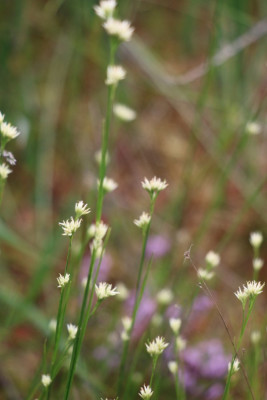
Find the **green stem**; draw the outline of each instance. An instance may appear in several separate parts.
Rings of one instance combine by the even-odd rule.
[[[86,308],[90,287],[91,280],[94,266],[96,257],[96,250],[94,250],[91,256],[91,260],[89,270],[87,281],[84,293],[82,305],[79,318],[78,329],[74,344],[71,361],[69,370],[68,375],[66,389],[64,397],[65,400],[69,399],[70,391],[71,387],[74,376],[76,365],[80,351],[84,333],[86,326],[88,322],[87,318],[85,318]]]
[[[158,359],[158,356],[154,356],[153,359],[153,364],[151,376],[149,385],[150,387],[151,389],[152,387],[152,385],[155,373],[157,363]]]

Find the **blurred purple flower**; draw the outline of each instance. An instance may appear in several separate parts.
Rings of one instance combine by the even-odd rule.
[[[205,399],[208,400],[215,400],[219,398],[221,398],[222,395],[224,390],[224,386],[222,384],[218,383],[217,383],[213,385],[206,391],[205,395]]]
[[[209,379],[217,379],[224,378],[227,372],[227,367],[231,357],[225,355],[221,342],[215,339],[214,340],[206,341],[201,343],[194,347],[190,347],[184,350],[183,354],[183,358],[185,363],[189,370],[190,370],[197,374],[199,377]]]
[[[133,339],[137,339],[141,337],[147,328],[149,324],[151,319],[156,311],[157,307],[156,301],[154,300],[145,293],[141,301],[137,314],[133,332],[132,337]],[[135,292],[131,294],[126,302],[126,315],[131,316],[134,304],[135,296]]]
[[[171,318],[180,318],[182,314],[182,309],[180,305],[176,304],[173,304],[169,306],[166,311],[165,314],[168,320]]]
[[[150,236],[147,243],[146,252],[146,256],[149,257],[153,256],[154,258],[158,258],[162,257],[167,254],[170,249],[171,245],[169,239],[161,235],[153,235],[155,236]]]
[[[212,306],[212,302],[209,297],[208,297],[204,295],[199,295],[195,300],[192,307],[192,312],[197,313],[204,311],[208,311]]]
[[[105,253],[102,259],[102,261],[100,267],[99,274],[97,280],[97,282],[101,282],[109,280],[108,279],[109,273],[111,269],[112,263],[112,259],[110,255],[106,253]],[[84,256],[81,267],[80,278],[81,283],[83,281],[82,280],[88,276],[88,272],[90,263],[90,254],[89,256],[88,254]],[[99,260],[97,259],[95,263],[95,269],[98,265]]]

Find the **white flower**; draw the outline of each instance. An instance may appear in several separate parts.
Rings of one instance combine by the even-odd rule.
[[[123,330],[120,335],[121,336],[121,340],[123,341],[127,341],[131,338],[130,337],[127,331],[125,330]]]
[[[261,339],[261,335],[260,331],[252,331],[251,336],[251,340],[253,344],[255,344],[259,343],[259,342]]]
[[[95,6],[94,9],[96,14],[102,19],[104,19],[112,17],[114,10],[116,6],[116,1],[114,0],[103,0],[102,2],[101,0],[99,6]]]
[[[120,281],[117,285],[117,289],[119,293],[118,294],[118,298],[121,300],[126,300],[129,296],[129,291],[125,284],[121,282]]]
[[[238,359],[235,359],[233,363],[233,366],[231,363],[230,361],[228,364],[228,371],[230,371],[231,369],[231,364],[232,366],[232,367],[232,373],[236,373],[239,369],[240,363]]]
[[[168,343],[165,343],[164,338],[159,336],[151,342],[147,343],[146,346],[147,352],[152,356],[157,356],[161,354],[168,345]]]
[[[100,239],[96,238],[95,237],[90,245],[91,253],[95,252],[95,256],[96,258],[100,258],[104,253],[103,246],[103,241]]]
[[[130,330],[132,323],[132,319],[130,317],[126,316],[122,318],[122,324],[125,331],[128,332]]]
[[[70,274],[66,273],[65,276],[64,276],[60,274],[59,275],[58,279],[57,277],[58,284],[58,288],[62,288],[63,287],[68,283],[70,278]]]
[[[55,332],[57,327],[57,323],[56,319],[52,318],[54,319],[51,319],[48,326],[49,326],[49,330],[52,332]]]
[[[20,133],[17,129],[17,128],[13,126],[9,123],[2,122],[1,124],[1,128],[0,128],[2,136],[6,139],[4,140],[8,141],[17,137]]]
[[[5,115],[0,112],[0,125],[4,120]]]
[[[118,185],[113,179],[106,177],[105,177],[103,181],[103,189],[107,192],[111,192],[115,190],[118,186]],[[98,184],[99,186],[99,183]]]
[[[69,340],[74,340],[76,336],[78,329],[79,328],[75,325],[70,323],[71,324],[67,324],[67,328],[69,335]]]
[[[171,373],[174,375],[177,373],[178,369],[178,365],[176,361],[171,361],[168,363],[168,367]]]
[[[136,226],[140,228],[144,228],[147,227],[150,222],[151,218],[151,217],[148,213],[144,212],[143,212],[139,218],[140,219],[136,219],[133,221]]]
[[[89,227],[87,232],[89,237],[91,238],[93,237],[99,240],[102,240],[106,234],[108,229],[108,225],[107,225],[101,221],[97,224],[91,224]]]
[[[249,133],[251,135],[257,135],[261,133],[262,129],[261,125],[260,124],[256,122],[251,121],[246,124],[246,129],[247,133]]]
[[[209,251],[206,255],[205,259],[207,263],[208,263],[210,267],[214,267],[218,266],[218,265],[220,262],[220,258],[219,254],[218,254],[213,251]]]
[[[76,218],[80,218],[80,217],[89,213],[90,213],[90,210],[87,205],[88,204],[84,204],[83,201],[80,201],[75,204],[75,210]]]
[[[50,385],[52,381],[51,377],[49,376],[51,375],[46,374],[48,375],[43,374],[41,378],[41,381],[44,387],[46,387]]]
[[[162,305],[169,305],[172,301],[174,296],[172,291],[170,289],[166,288],[160,290],[157,295],[156,298],[158,303]]]
[[[101,164],[102,155],[102,151],[100,150],[98,150],[95,154],[94,156],[97,163],[100,164]],[[108,153],[106,153],[105,159],[105,163],[108,164],[110,160],[110,157]]]
[[[99,285],[95,285],[95,291],[96,295],[99,300],[102,300],[111,296],[117,295],[118,293],[117,288],[112,288],[112,285],[105,282],[100,282]]]
[[[72,216],[70,219],[61,223],[58,224],[61,225],[63,230],[63,235],[71,237],[77,230],[80,226],[82,220],[80,219],[74,220]]]
[[[170,318],[169,323],[172,330],[175,335],[177,335],[179,332],[181,325],[181,321],[182,323],[181,319],[177,318]]]
[[[108,85],[112,85],[116,84],[120,81],[124,79],[126,75],[126,71],[125,70],[122,66],[118,65],[109,65],[107,69],[107,77],[105,83]]]
[[[201,268],[198,269],[198,274],[199,278],[200,278],[205,281],[211,280],[214,276],[214,273],[205,269]]]
[[[178,351],[181,351],[185,349],[187,343],[185,339],[184,339],[180,336],[179,335],[176,339],[176,346]]]
[[[250,235],[250,243],[253,247],[258,248],[259,248],[263,241],[263,236],[261,232],[252,232]]]
[[[244,286],[244,291],[250,296],[254,297],[258,295],[263,292],[263,288],[265,285],[265,283],[261,284],[261,282],[252,281],[248,281],[246,284],[246,286],[242,285]]]
[[[8,175],[13,171],[4,163],[0,164],[0,179],[4,180],[7,179]]]
[[[260,258],[256,258],[254,259],[253,260],[253,268],[255,271],[259,271],[263,266],[264,265],[264,261]]]
[[[247,292],[240,288],[239,288],[237,292],[234,293],[237,298],[242,304],[243,308],[245,308],[245,305],[247,300],[249,296]]]
[[[153,392],[149,385],[146,386],[144,383],[143,387],[141,387],[139,394],[140,397],[145,400],[148,399],[150,399],[153,394]]]
[[[131,38],[134,31],[134,30],[133,26],[132,28],[129,21],[125,20],[122,21],[117,19],[112,18],[108,18],[107,21],[104,22],[103,26],[107,33],[110,35],[116,36],[119,40],[124,41],[129,41]]]
[[[159,194],[157,193],[165,189],[168,185],[165,179],[163,182],[160,178],[154,177],[149,181],[147,178],[144,178],[144,181],[142,182],[142,186],[150,195]]]
[[[125,105],[117,103],[117,104],[114,105],[113,110],[114,114],[120,119],[124,121],[131,121],[135,119],[136,117],[136,112],[130,108]]]

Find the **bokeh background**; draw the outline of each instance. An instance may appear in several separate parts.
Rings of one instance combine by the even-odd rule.
[[[135,285],[141,242],[140,232],[131,222],[148,208],[149,199],[140,186],[142,178],[156,175],[168,181],[169,187],[158,198],[149,246],[154,258],[142,312],[132,349],[136,347],[146,328],[148,337],[162,333],[171,341],[167,320],[172,313],[187,316],[183,333],[189,347],[183,361],[188,367],[188,399],[218,399],[227,361],[231,352],[231,344],[214,308],[200,290],[194,270],[184,259],[184,253],[192,245],[191,254],[197,267],[203,265],[205,254],[212,249],[221,253],[221,262],[211,286],[234,337],[240,328],[241,308],[233,293],[244,281],[252,278],[252,251],[249,241],[249,232],[258,230],[266,234],[266,166],[267,18],[267,3],[263,0],[210,1],[194,0],[119,1],[120,15],[132,21],[136,31],[133,40],[120,46],[117,60],[127,68],[127,78],[118,88],[116,100],[136,109],[137,120],[124,124],[114,117],[112,125],[108,174],[119,183],[119,188],[105,198],[104,220],[113,228],[102,268],[103,278],[117,284],[122,281],[131,290]],[[108,55],[107,37],[92,9],[95,2],[88,0],[1,0],[0,5],[0,109],[12,123],[20,129],[21,135],[9,146],[17,158],[17,163],[5,189],[0,222],[1,264],[0,314],[1,318],[0,399],[21,399],[25,397],[41,359],[44,339],[48,331],[48,321],[56,315],[59,294],[55,284],[58,273],[63,269],[67,243],[57,223],[69,217],[77,200],[86,200],[93,211],[86,223],[94,220],[96,192],[95,187],[98,166],[94,157],[101,144],[101,128],[106,105],[106,88],[104,84]],[[102,309],[90,326],[73,396],[79,400],[113,396],[120,349],[118,332],[121,328],[120,317],[126,313],[129,304],[113,300]],[[249,329],[256,328],[262,331],[263,349],[266,344],[266,294],[259,298]],[[145,353],[136,362],[131,398],[136,398],[138,388],[148,376],[150,365]],[[174,393],[172,379],[163,361],[161,368],[165,378],[159,386],[159,398],[173,399]],[[174,296],[170,309],[157,305],[156,294],[163,288],[172,289]],[[79,273],[69,313],[70,320],[75,318],[80,300],[79,278],[83,273]],[[235,399],[243,399],[248,395],[245,381],[241,373],[234,384]],[[262,397],[266,388],[266,346],[258,370]],[[251,134],[247,128],[249,122],[259,123],[260,134]],[[244,344],[244,359],[250,353],[249,333]],[[158,327],[154,316],[159,314],[164,321]],[[82,269],[90,256],[88,248],[83,261]],[[259,279],[265,280],[267,270],[263,268]],[[59,390],[64,384],[64,372],[58,384]],[[213,372],[223,359],[221,370]],[[202,363],[209,361],[205,370]]]

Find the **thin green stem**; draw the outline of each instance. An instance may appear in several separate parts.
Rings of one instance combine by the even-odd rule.
[[[151,376],[149,385],[150,387],[151,389],[152,387],[153,381],[155,373],[157,363],[158,359],[158,355],[154,356],[153,357],[153,363]]]

